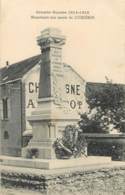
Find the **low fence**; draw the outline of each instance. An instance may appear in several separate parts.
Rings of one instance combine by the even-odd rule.
[[[125,161],[125,134],[106,134],[88,133],[83,134],[83,135],[86,139],[88,143],[88,155],[89,155],[112,156],[112,160],[118,160]]]

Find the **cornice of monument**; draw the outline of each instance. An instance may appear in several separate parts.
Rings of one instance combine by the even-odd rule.
[[[65,44],[66,37],[62,35],[60,30],[56,28],[49,28],[45,29],[45,30],[41,32],[41,35],[37,37],[37,41],[38,45],[39,45],[43,48],[50,47],[55,45],[57,46],[55,47],[60,46]]]

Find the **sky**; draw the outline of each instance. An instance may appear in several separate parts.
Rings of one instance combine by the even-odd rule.
[[[36,37],[41,34],[39,33],[43,30],[48,27],[54,27],[59,28],[66,37],[66,43],[63,49],[63,62],[64,62],[72,66],[86,81],[101,82],[105,82],[105,75],[114,82],[121,83],[125,83],[125,0],[73,0],[65,0],[61,1],[55,0],[10,0],[0,0],[1,4],[0,37],[0,67],[6,66],[6,60],[11,64],[22,60],[29,57],[36,55],[40,53],[40,49],[36,41]],[[31,16],[35,15],[39,16],[35,12],[42,11],[54,11],[89,11],[90,15],[94,15],[94,19],[50,19],[31,19]],[[41,16],[47,16],[45,14]]]

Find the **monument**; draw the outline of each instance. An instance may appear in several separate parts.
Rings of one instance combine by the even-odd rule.
[[[76,123],[78,120],[78,116],[75,111],[70,112],[66,112],[66,101],[64,93],[64,67],[62,61],[62,47],[65,43],[65,37],[61,33],[61,31],[55,28],[49,28],[42,31],[40,36],[37,38],[37,42],[41,49],[42,56],[40,64],[41,68],[40,74],[39,95],[38,102],[38,106],[32,114],[28,119],[33,129],[33,137],[26,148],[23,149],[22,154],[23,157],[27,157],[29,154],[37,156],[37,158],[46,159],[56,159],[55,153],[53,148],[53,144],[55,140],[58,136],[58,132],[59,128],[64,129],[67,125]],[[74,90],[79,94],[79,86],[77,85]]]
[[[38,106],[34,110],[31,115],[28,119],[32,127],[33,133],[33,137],[29,142],[27,146],[22,149],[22,157],[2,157],[2,165],[12,166],[17,167],[32,168],[37,169],[50,169],[75,167],[94,164],[104,164],[112,162],[110,157],[99,157],[89,156],[88,158],[62,159],[56,159],[55,149],[54,149],[53,145],[55,141],[59,136],[59,132],[63,132],[63,131],[67,125],[72,125],[77,123],[79,119],[78,111],[82,110],[84,113],[86,107],[84,91],[85,82],[76,72],[72,74],[68,72],[68,65],[62,64],[62,47],[65,43],[66,38],[61,33],[61,31],[55,28],[47,28],[41,32],[41,35],[37,38],[37,42],[41,49],[40,72],[39,94],[38,101]]]

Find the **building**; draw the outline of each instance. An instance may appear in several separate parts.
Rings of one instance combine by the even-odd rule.
[[[37,106],[37,102],[39,87],[40,61],[42,60],[41,55],[38,55],[22,61],[11,65],[8,65],[0,70],[1,75],[0,88],[1,91],[0,96],[0,117],[1,125],[0,129],[1,135],[1,153],[5,155],[20,156],[21,154],[21,149],[23,145],[23,136],[29,135],[30,137],[32,134],[32,128],[28,122],[27,117],[31,115],[31,113]],[[85,91],[85,80],[70,66],[66,64],[63,64],[65,79],[65,93],[68,99],[68,105],[67,109],[71,111],[74,110],[78,113],[81,109],[86,109],[86,105],[84,93]]]

